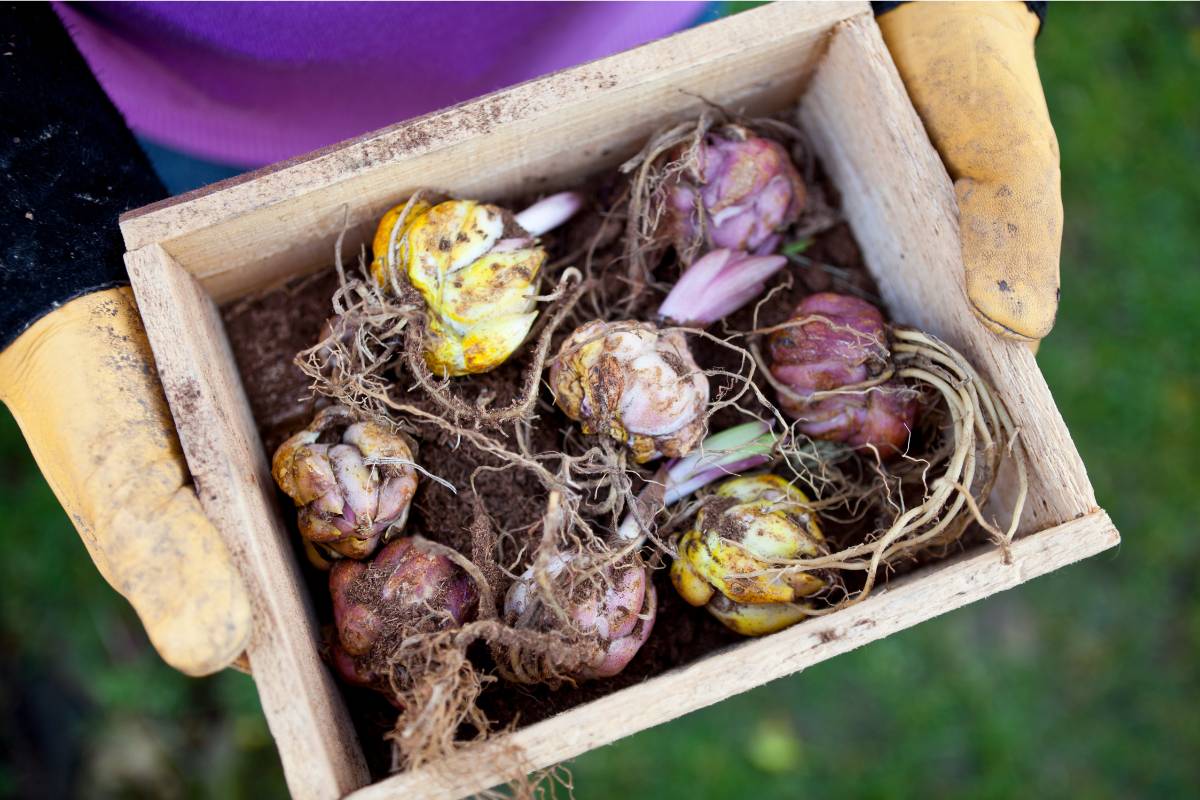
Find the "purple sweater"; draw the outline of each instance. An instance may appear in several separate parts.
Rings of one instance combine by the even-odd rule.
[[[207,159],[242,166],[255,166],[290,157],[562,68],[608,55],[677,31],[696,19],[706,3],[223,3],[184,2],[74,5],[56,3],[56,10],[100,82],[136,132],[166,146]]]

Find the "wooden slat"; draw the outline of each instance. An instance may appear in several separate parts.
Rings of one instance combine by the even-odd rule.
[[[1119,543],[1118,534],[1106,514],[1101,511],[1017,541],[1012,548],[1012,563],[1005,564],[998,550],[987,548],[904,577],[860,603],[828,617],[813,619],[785,631],[736,646],[480,746],[469,747],[443,763],[411,773],[400,774],[353,793],[347,800],[401,800],[463,797],[511,779],[513,764],[530,771],[552,765],[787,675],[1111,548]]]
[[[998,388],[1021,433],[1028,459],[1031,487],[1023,531],[1043,529],[1093,511],[1097,503],[1084,466],[1029,348],[997,337],[975,318],[966,295],[955,199],[951,182],[913,109],[876,26],[872,20],[857,19],[842,23],[801,105],[800,121],[840,192],[845,213],[894,318],[940,336],[957,348]]]
[[[347,252],[355,252],[383,211],[420,188],[431,187],[490,200],[555,189],[616,164],[637,150],[654,129],[674,119],[696,115],[703,98],[754,111],[781,109],[796,100],[819,58],[832,24],[856,13],[868,13],[864,2],[828,3],[783,3],[758,9],[389,128],[322,153],[127,214],[120,223],[129,251],[157,242],[200,281],[219,304],[280,280],[328,265],[344,220],[348,222]]]
[[[255,623],[248,655],[268,724],[277,744],[292,796],[306,800],[334,800],[370,780],[358,741],[334,682],[319,658],[316,624],[275,504],[267,463],[216,307],[195,280],[160,247],[152,244],[126,255],[126,262],[160,375],[201,502],[230,549],[250,591]]]

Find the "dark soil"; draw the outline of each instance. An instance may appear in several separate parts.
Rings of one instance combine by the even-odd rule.
[[[268,457],[284,438],[307,424],[316,407],[305,376],[293,362],[295,354],[315,343],[324,320],[332,313],[330,298],[337,284],[333,268],[224,308],[223,314],[232,347]],[[460,489],[457,495],[432,480],[422,480],[405,533],[418,533],[469,554],[472,507],[467,490],[472,480],[500,529],[512,532],[524,529],[537,533],[546,498],[543,488],[527,471],[510,468],[478,472],[480,466],[501,466],[496,460],[439,431],[423,428],[416,431],[421,465]],[[554,689],[494,683],[485,690],[479,704],[498,727],[529,724],[692,661],[740,640],[703,610],[690,607],[677,596],[664,570],[655,573],[660,606],[653,634],[629,667],[618,677]],[[838,224],[814,238],[806,250],[773,280],[772,286],[788,284],[759,315],[760,327],[782,322],[803,296],[818,291],[848,291],[878,302],[877,290],[847,224]],[[390,770],[390,752],[381,735],[392,727],[396,711],[378,694],[347,687],[344,691],[373,771],[381,776]],[[470,402],[484,392],[493,394],[492,408],[503,406],[518,393],[526,357],[516,357],[495,371],[452,384]],[[539,424],[534,426],[534,450],[556,450],[566,446],[566,436],[579,437],[574,425],[552,406],[543,387]],[[594,214],[587,214],[547,243],[553,258],[577,250],[603,222]],[[328,626],[332,616],[325,574],[310,568],[297,546],[320,621]],[[696,339],[693,352],[701,366],[737,369],[737,357],[718,345]],[[752,308],[745,308],[729,320],[730,329],[750,330]],[[404,396],[403,401],[431,409],[431,402],[415,387]],[[662,298],[649,288],[638,309],[654,309]],[[713,420],[714,429],[742,420],[733,412]],[[592,197],[613,197],[612,185],[597,185]],[[281,494],[279,499],[287,520],[293,520],[290,501]],[[658,279],[670,282],[672,265],[662,265]],[[471,654],[484,666],[488,655],[480,648]],[[823,176],[817,177],[829,198],[835,195]],[[562,338],[574,327],[571,319],[557,335]],[[716,396],[723,381],[715,378],[712,390]],[[500,603],[508,586],[501,586],[497,598]],[[586,318],[588,311],[582,307],[576,317]]]
[[[289,283],[278,289],[238,301],[222,310],[227,331],[251,408],[269,456],[290,435],[307,424],[317,409],[317,404],[308,388],[309,380],[293,362],[296,353],[316,342],[325,320],[332,315],[331,298],[337,286],[336,271],[329,269]]]

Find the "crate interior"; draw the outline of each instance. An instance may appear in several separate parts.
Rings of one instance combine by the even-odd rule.
[[[322,323],[330,313],[330,299],[338,279],[331,266],[278,287],[224,305],[222,312],[239,371],[268,456],[284,439],[305,425],[314,412],[307,390],[307,378],[292,361],[295,353],[316,343]],[[498,727],[529,724],[694,660],[742,640],[701,609],[690,607],[678,597],[663,570],[657,570],[655,582],[660,603],[657,630],[630,666],[617,677],[555,689],[493,685],[480,701]],[[879,303],[877,287],[867,272],[849,227],[843,221],[818,235],[805,254],[807,266],[791,265],[771,285],[792,284],[794,289],[780,293],[774,314],[783,315],[803,294],[827,290],[858,293]],[[466,504],[456,516],[454,495],[435,484],[424,480],[405,530],[470,552],[465,530],[470,521]],[[389,728],[395,713],[378,694],[343,686],[374,775],[385,775],[389,757],[381,735]],[[302,568],[322,627],[332,622],[325,575],[309,566],[298,546],[293,551]],[[514,511],[513,525],[532,523],[527,517],[544,503],[544,494],[537,485],[521,485],[531,493],[521,511]],[[276,500],[296,544],[299,540],[289,499],[280,492]],[[563,429],[572,423],[554,413],[543,419],[545,426]],[[457,382],[466,397],[472,396],[470,378]],[[549,240],[552,256],[556,244],[565,248],[565,235]],[[446,461],[426,465],[443,475]],[[501,370],[504,379],[515,380],[518,370]],[[835,194],[822,173],[818,179],[827,193]],[[710,346],[704,355],[720,358],[720,348]],[[506,522],[503,509],[494,508],[495,517]],[[518,484],[501,484],[498,492]],[[771,317],[763,325],[781,321]],[[449,453],[435,449],[445,459]]]
[[[305,376],[292,361],[297,352],[316,343],[323,322],[331,312],[330,298],[337,285],[337,274],[328,259],[323,267],[273,288],[260,290],[223,305],[222,313],[241,377],[268,457],[285,438],[304,426],[314,412]],[[683,603],[671,585],[664,568],[654,572],[659,604],[656,631],[633,662],[617,677],[553,689],[496,683],[485,691],[479,702],[498,728],[528,725],[744,641],[703,610]],[[771,287],[791,285],[770,303],[760,325],[780,323],[801,297],[818,290],[848,292],[883,303],[847,222],[840,221],[815,236],[802,261],[790,265],[770,282]],[[455,516],[454,496],[435,484],[424,480],[405,530],[469,552],[469,507],[461,503],[463,514]],[[391,752],[382,735],[390,729],[396,713],[379,694],[342,685],[341,690],[349,708],[374,777],[387,775]],[[291,534],[295,557],[305,576],[320,626],[327,631],[332,619],[325,574],[311,567],[301,552],[290,501],[280,492],[275,499]],[[536,485],[510,484],[529,495],[511,524],[525,526],[544,504],[544,492]],[[814,164],[811,192],[824,197],[836,208],[839,195],[818,162]],[[570,224],[564,232],[546,238],[552,261],[557,252],[577,250]],[[707,357],[721,359],[721,348],[692,343],[703,366],[717,366]],[[595,189],[599,177],[612,174],[611,167],[570,185]],[[980,546],[982,538],[972,529],[955,552]],[[794,104],[761,110],[795,121]],[[529,197],[491,196],[486,198],[517,208]],[[572,424],[559,414],[541,420],[546,426],[564,428]],[[751,308],[735,316],[734,327],[749,329]],[[502,380],[515,381],[523,359],[516,357],[517,370],[501,368]],[[465,397],[471,398],[473,377],[455,381]],[[435,461],[424,465],[443,476],[450,463]],[[892,576],[908,573],[923,562],[903,564]],[[503,405],[510,385],[500,387],[496,405]],[[713,420],[717,428],[740,421],[734,415],[727,421]],[[504,510],[492,507],[493,515],[504,521]],[[486,664],[486,656],[475,654]]]

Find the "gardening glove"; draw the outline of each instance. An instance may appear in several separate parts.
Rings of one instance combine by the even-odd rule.
[[[1060,189],[1059,152],[1035,62],[1033,45],[1040,19],[1023,3],[913,3],[901,4],[877,17],[883,36],[914,105],[953,180],[958,203],[967,292],[975,310],[986,325],[1003,336],[1035,342],[1048,334],[1053,325],[1059,298],[1059,262],[1063,217]]]
[[[15,417],[46,480],[74,524],[102,576],[133,605],[156,649],[170,665],[190,675],[210,674],[228,665],[246,648],[250,629],[250,605],[227,548],[205,515],[188,481],[188,473],[131,291],[127,287],[104,290],[80,297],[39,319],[0,354],[0,397]]]
[[[158,652],[173,666],[193,676],[214,672],[232,662],[245,648],[250,632],[249,599],[224,542],[204,515],[189,477],[122,263],[123,244],[116,224],[119,212],[161,198],[165,192],[116,109],[109,103],[48,4],[19,4],[7,12],[4,66],[0,71],[0,107],[20,111],[0,115],[0,283],[0,395],[15,417],[43,474],[75,526],[103,577],[134,606]]]

